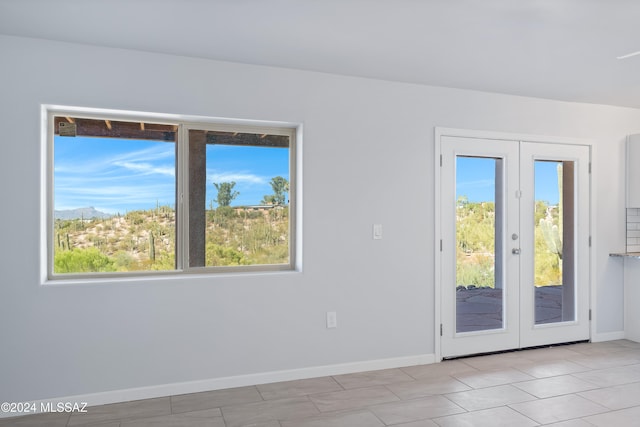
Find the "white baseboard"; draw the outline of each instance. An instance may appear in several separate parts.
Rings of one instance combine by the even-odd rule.
[[[625,339],[625,332],[623,331],[614,331],[616,332],[597,333],[593,335],[592,334],[591,341],[594,342],[600,342],[616,340]]]
[[[39,408],[60,403],[81,403],[92,406],[191,393],[270,383],[328,376],[352,373],[435,363],[435,354],[422,355],[356,362],[260,373],[185,382],[143,387],[48,399],[31,401],[39,413]],[[0,418],[27,414],[5,413],[0,410]]]

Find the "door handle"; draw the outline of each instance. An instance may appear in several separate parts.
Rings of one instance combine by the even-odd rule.
[[[512,250],[512,254],[517,255],[519,255],[521,252],[520,248],[513,248]]]

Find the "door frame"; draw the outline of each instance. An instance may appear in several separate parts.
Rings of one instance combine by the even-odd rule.
[[[442,306],[441,284],[442,274],[441,230],[442,226],[441,209],[441,140],[443,136],[484,139],[535,142],[554,144],[577,145],[588,146],[590,151],[589,198],[589,220],[588,227],[591,244],[589,249],[589,280],[588,278],[590,323],[589,329],[591,339],[596,335],[596,313],[593,309],[596,305],[594,252],[596,254],[595,223],[595,210],[596,202],[593,187],[595,180],[595,169],[593,165],[593,141],[585,139],[539,135],[451,128],[441,127],[434,127],[434,134],[434,206],[434,289],[434,355],[437,362],[442,360],[441,342]]]

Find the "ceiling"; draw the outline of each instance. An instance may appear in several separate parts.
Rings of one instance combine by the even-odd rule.
[[[634,0],[0,0],[0,34],[30,37],[246,63],[266,65],[398,81],[580,102],[626,106],[640,108],[640,55],[621,60],[616,57],[640,50],[640,1]]]

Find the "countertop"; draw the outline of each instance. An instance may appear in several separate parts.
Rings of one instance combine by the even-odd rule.
[[[640,259],[640,252],[625,252],[621,253],[610,253],[609,256],[614,257],[618,257],[631,258]]]

